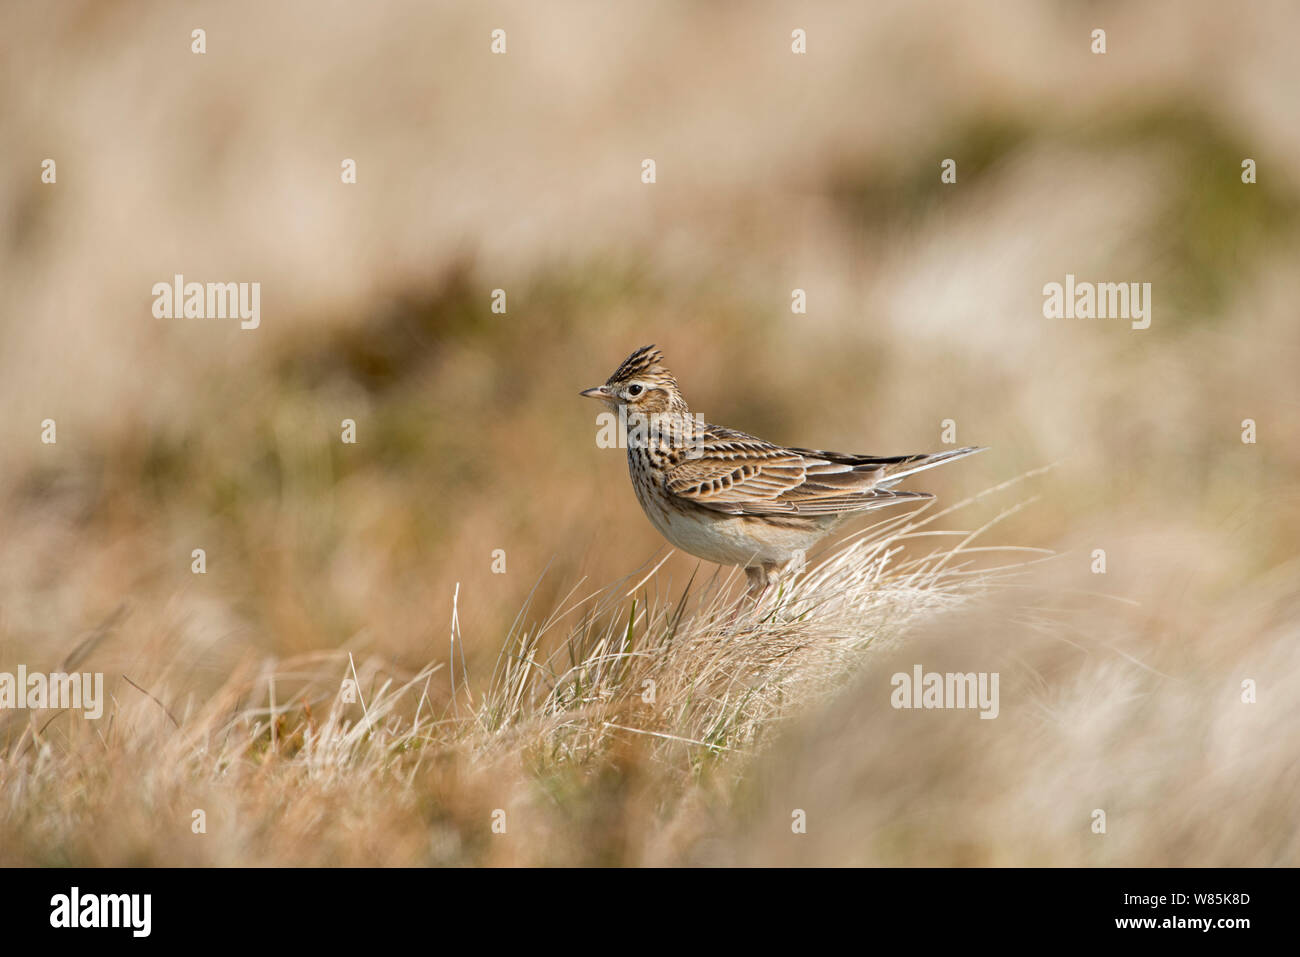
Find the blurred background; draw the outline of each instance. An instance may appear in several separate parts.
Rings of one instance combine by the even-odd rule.
[[[596,448],[595,407],[578,396],[644,343],[661,347],[695,411],[777,442],[882,454],[939,450],[942,420],[989,452],[915,482],[949,502],[1052,463],[1026,492],[1036,499],[999,528],[1000,541],[1057,550],[1050,586],[1070,598],[1069,623],[1046,635],[1009,595],[982,615],[934,623],[899,667],[957,659],[1030,672],[999,722],[882,709],[891,663],[873,664],[857,691],[820,704],[738,782],[668,799],[649,784],[595,787],[572,800],[617,809],[555,823],[556,840],[504,860],[539,863],[1296,863],[1300,536],[1300,112],[1299,11],[1287,3],[895,3],[147,3],[59,1],[0,9],[0,244],[0,670],[53,669],[125,605],[84,666],[201,702],[243,661],[335,649],[378,655],[409,671],[445,656],[454,587],[471,685],[484,681],[527,594],[547,610],[585,575],[593,587],[635,572],[665,547],[636,504],[621,451]],[[129,849],[68,830],[54,843],[71,862],[242,863],[273,852],[263,841],[183,855],[148,841],[148,810],[125,785],[114,810],[140,833]],[[180,272],[187,280],[261,283],[261,324],[154,318],[152,286]],[[1043,318],[1044,283],[1151,282],[1152,324]],[[421,863],[430,855],[414,810],[409,831],[371,862]],[[1108,800],[1128,815],[1123,837],[1089,843],[1088,813]],[[792,845],[787,821],[816,792],[818,827]],[[7,862],[47,861],[34,838],[11,835]],[[349,849],[311,855],[281,848],[279,862],[349,863]],[[674,554],[659,575],[683,585],[699,563]],[[1259,704],[1238,703],[1241,679],[1260,681]],[[343,418],[356,420],[357,444],[339,442]],[[1107,575],[1091,574],[1094,548],[1107,550]],[[40,442],[42,420],[56,420],[58,444]],[[206,550],[207,574],[191,574],[192,549]],[[956,160],[957,184],[939,182],[944,159]],[[792,30],[806,30],[807,54],[791,53]],[[1243,159],[1257,162],[1258,183],[1241,183]],[[807,314],[791,313],[793,289],[806,290]],[[491,54],[492,30],[505,30],[507,54]],[[1093,29],[1106,30],[1107,53],[1091,53]],[[44,159],[57,161],[57,183],[40,182]],[[339,181],[343,160],[356,160],[356,184]],[[506,290],[507,313],[492,313],[492,290]]]

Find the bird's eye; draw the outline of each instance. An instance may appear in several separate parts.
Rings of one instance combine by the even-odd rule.
[[[640,395],[643,390],[642,386],[638,384],[632,384],[628,390],[628,394],[633,397]]]

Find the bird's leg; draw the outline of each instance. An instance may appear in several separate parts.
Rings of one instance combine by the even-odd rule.
[[[765,562],[760,565],[746,567],[745,571],[749,582],[749,588],[747,594],[756,601],[762,597],[769,589],[780,581],[782,574],[781,566],[774,562]]]

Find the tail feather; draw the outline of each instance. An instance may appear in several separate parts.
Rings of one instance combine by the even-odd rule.
[[[815,459],[821,459],[862,472],[879,471],[880,477],[877,488],[888,488],[905,477],[985,450],[988,447],[965,447],[940,452],[882,457],[805,449],[792,449],[797,453]]]
[[[967,447],[935,453],[905,457],[903,461],[884,465],[882,486],[887,487],[907,476],[980,452],[985,451],[987,447]]]

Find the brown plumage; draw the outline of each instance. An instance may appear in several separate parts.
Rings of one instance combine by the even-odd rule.
[[[604,385],[582,392],[627,415],[629,469],[638,498],[649,519],[672,544],[703,559],[745,567],[753,590],[759,590],[802,562],[806,551],[852,514],[904,501],[931,498],[929,493],[893,490],[892,486],[909,475],[983,450],[975,446],[936,453],[880,457],[780,446],[733,429],[707,424],[692,414],[660,352],[648,345],[630,355]]]

